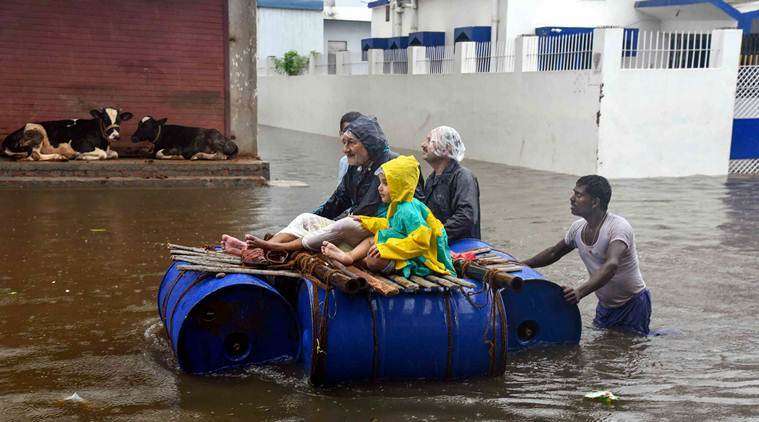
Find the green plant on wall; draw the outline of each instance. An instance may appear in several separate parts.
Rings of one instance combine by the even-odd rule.
[[[308,66],[309,62],[309,57],[299,55],[296,51],[290,50],[284,54],[282,58],[275,58],[274,61],[275,68],[278,73],[284,74],[292,76],[297,75],[301,75]]]

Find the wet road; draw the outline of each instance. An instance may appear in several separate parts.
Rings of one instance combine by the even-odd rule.
[[[271,162],[272,178],[308,182],[308,188],[208,189],[156,189],[0,190],[0,218],[3,228],[0,259],[0,419],[69,418],[127,420],[247,419],[264,420],[398,420],[502,419],[649,420],[721,419],[744,420],[759,418],[759,337],[756,312],[759,296],[759,178],[732,179],[707,177],[616,181],[610,210],[626,217],[635,228],[643,275],[653,294],[652,328],[664,328],[673,334],[649,338],[632,338],[591,328],[595,296],[581,302],[584,329],[581,345],[512,356],[505,377],[457,383],[411,383],[318,390],[308,385],[303,374],[292,368],[253,369],[224,377],[201,378],[180,374],[164,339],[155,306],[157,288],[168,262],[164,242],[198,244],[215,242],[222,233],[267,232],[283,225],[300,212],[315,208],[335,186],[339,148],[333,139],[262,127],[259,142],[262,156]],[[576,177],[465,160],[479,178],[482,192],[484,238],[524,258],[561,239],[572,220],[567,201]],[[575,253],[543,272],[555,282],[584,280],[586,271]],[[599,389],[612,390],[622,398],[614,407],[582,399],[584,393]],[[76,392],[85,402],[62,400]]]

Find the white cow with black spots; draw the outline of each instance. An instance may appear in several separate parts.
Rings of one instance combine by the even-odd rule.
[[[7,136],[3,142],[1,148],[4,155],[17,159],[60,159],[60,157],[46,158],[44,154],[32,154],[39,151],[40,127],[44,130],[46,140],[52,148],[68,151],[72,150],[76,154],[63,154],[68,158],[75,158],[81,160],[93,160],[114,159],[118,158],[118,154],[110,148],[111,143],[120,138],[120,123],[133,117],[132,113],[122,112],[112,107],[90,110],[93,119],[74,119],[38,122],[32,125],[28,124]]]

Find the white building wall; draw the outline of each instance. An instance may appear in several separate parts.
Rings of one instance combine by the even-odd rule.
[[[715,31],[712,36],[713,53],[711,58],[714,69],[633,69],[613,70],[604,73],[603,97],[599,116],[598,173],[615,178],[632,178],[649,176],[725,175],[728,171],[735,102],[735,96],[742,32],[738,30]]]
[[[370,22],[342,21],[329,20],[324,19],[324,43],[323,50],[325,54],[328,52],[328,41],[347,41],[347,47],[348,51],[355,52],[361,51],[361,40],[370,37],[371,26]]]
[[[385,21],[386,13],[384,5],[380,7],[376,7],[372,9],[371,34],[371,38],[386,38],[392,36],[392,28],[391,21]]]
[[[596,170],[598,129],[595,121],[598,108],[598,86],[590,83],[591,73],[586,72],[571,72],[494,74],[464,74],[429,76],[314,76],[286,77],[272,76],[259,78],[259,124],[333,136],[336,123],[346,110],[357,110],[377,116],[392,145],[401,148],[415,149],[429,130],[440,125],[454,126],[461,134],[467,146],[467,157],[475,159],[565,173],[578,174],[592,173]]]
[[[418,15],[419,31],[444,31],[446,34],[446,45],[453,45],[454,29],[458,27],[477,26],[490,26],[491,22],[491,0],[462,1],[454,0],[418,0]]]
[[[358,110],[378,117],[393,146],[416,149],[425,134],[434,126],[447,125],[457,128],[465,140],[469,158],[556,172],[575,174],[597,173],[612,178],[627,178],[727,174],[741,34],[739,30],[716,31],[713,35],[712,68],[676,69],[621,69],[622,29],[597,30],[594,36],[594,64],[592,70],[574,71],[451,74],[445,75],[402,75],[265,77],[259,78],[259,120],[261,124],[333,136],[335,123],[346,110]]]
[[[635,8],[636,0],[500,0],[498,16],[498,37],[500,41],[513,40],[516,36],[524,34],[534,34],[534,28],[548,26],[587,27],[614,26],[647,29],[658,29],[670,31],[693,30],[709,30],[717,28],[736,28],[736,22],[730,18],[714,19],[723,13],[710,6],[689,6],[688,19],[682,19],[671,16],[662,21]],[[446,31],[446,44],[453,44],[453,28],[467,26],[491,26],[492,0],[418,0],[418,31]],[[372,37],[392,37],[392,22],[385,22],[385,6],[373,8]],[[408,16],[404,16],[403,35],[408,35],[410,26]]]
[[[504,33],[508,40],[522,34],[533,34],[536,27],[555,26],[580,27],[614,26],[631,27],[649,29],[658,29],[660,23],[657,19],[639,12],[635,7],[635,0],[507,0],[505,24],[502,19],[498,32],[501,39]]]
[[[323,52],[324,44],[324,25],[321,11],[265,8],[258,8],[257,18],[257,54],[259,58],[274,56],[280,57],[289,50],[294,50],[302,55],[306,55],[312,51]]]

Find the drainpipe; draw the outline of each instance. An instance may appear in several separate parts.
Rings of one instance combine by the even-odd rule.
[[[410,32],[418,32],[418,0],[411,0],[407,5],[410,14],[409,18],[410,22]]]
[[[324,13],[326,17],[332,18],[334,17],[336,12],[335,7],[335,0],[324,0]]]
[[[498,40],[498,35],[499,13],[499,0],[492,0],[491,25],[491,46],[495,46]]]
[[[403,27],[402,24],[404,10],[402,0],[394,0],[392,3],[392,10],[394,16],[393,29],[393,37],[398,37],[403,35],[402,32]]]

